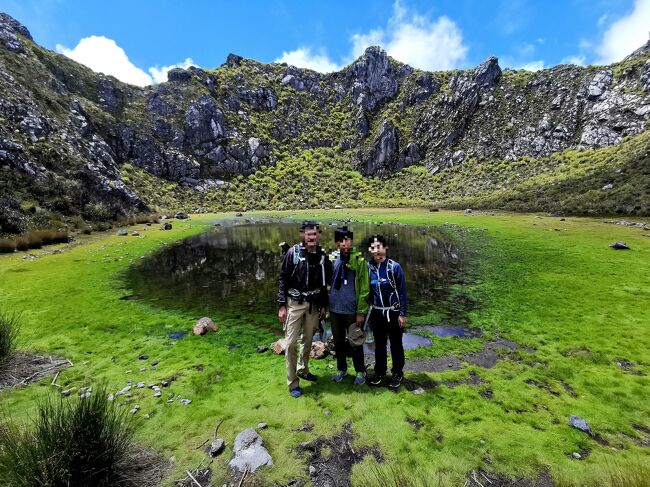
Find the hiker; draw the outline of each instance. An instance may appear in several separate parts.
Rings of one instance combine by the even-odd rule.
[[[335,229],[335,242],[340,252],[333,264],[333,274],[330,291],[329,302],[331,326],[336,354],[337,372],[333,375],[332,380],[338,383],[347,375],[347,362],[348,348],[353,361],[356,374],[354,381],[355,386],[365,384],[366,380],[366,372],[363,348],[365,337],[364,327],[366,315],[368,311],[369,283],[368,265],[363,255],[353,247],[353,232],[345,226]]]
[[[291,396],[298,398],[303,394],[298,382],[300,378],[310,381],[316,381],[317,377],[310,372],[308,367],[313,335],[318,328],[320,318],[324,317],[328,303],[327,284],[331,278],[331,262],[323,249],[319,246],[320,234],[319,223],[312,221],[304,221],[300,229],[301,243],[294,245],[287,250],[280,270],[278,298],[278,319],[284,326],[286,341],[285,355],[287,382]],[[298,362],[296,346],[299,337],[302,337]]]
[[[368,383],[373,386],[379,386],[383,383],[387,369],[387,339],[390,343],[392,365],[392,377],[389,387],[393,389],[399,389],[403,378],[404,354],[402,339],[407,322],[407,306],[406,285],[404,273],[399,263],[387,257],[388,246],[385,237],[381,235],[373,235],[368,242],[369,248],[372,258],[368,265],[369,269],[371,310],[368,321],[369,325],[372,329],[376,346],[374,374]]]

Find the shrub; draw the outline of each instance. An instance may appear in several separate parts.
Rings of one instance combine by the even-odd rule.
[[[125,410],[118,410],[115,404],[107,400],[106,387],[100,387],[87,398],[67,399],[61,396],[48,395],[37,404],[37,415],[31,427],[11,425],[0,428],[0,484],[19,487],[52,486],[124,486],[135,485],[135,469],[141,468],[130,455],[133,445],[133,427]]]
[[[6,359],[14,348],[17,336],[20,328],[19,321],[19,314],[14,314],[0,313],[0,363]]]
[[[16,244],[15,240],[11,239],[0,239],[0,253],[10,253],[15,251],[16,249]]]

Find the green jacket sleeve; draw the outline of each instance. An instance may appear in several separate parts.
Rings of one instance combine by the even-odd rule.
[[[369,273],[367,262],[361,253],[356,252],[350,263],[355,272],[355,288],[357,296],[357,314],[366,315],[369,308],[369,296],[370,292]]]

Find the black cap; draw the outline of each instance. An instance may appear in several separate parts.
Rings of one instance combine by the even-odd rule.
[[[318,222],[311,220],[304,220],[301,225],[300,230],[303,231],[308,228],[315,228],[319,230],[320,230],[320,226]]]
[[[353,232],[349,230],[348,230],[347,226],[343,226],[336,229],[334,234],[334,238],[335,242],[338,242],[343,240],[347,238],[352,239],[353,239]]]

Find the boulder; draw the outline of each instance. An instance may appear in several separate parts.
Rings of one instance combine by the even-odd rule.
[[[217,456],[222,453],[225,448],[225,441],[220,438],[215,438],[212,442],[205,450],[208,455],[213,458]]]
[[[162,230],[171,230],[172,228],[172,224],[168,222],[166,222],[162,224],[160,228]]]
[[[592,430],[587,421],[579,416],[570,416],[569,421],[569,425],[573,427],[590,435],[592,435]]]
[[[128,236],[129,234],[127,230],[125,229],[118,229],[116,233],[117,236]]]
[[[314,359],[322,359],[327,356],[329,352],[327,347],[325,343],[321,341],[313,341],[311,348],[310,357]]]
[[[278,340],[271,345],[271,349],[275,354],[280,355],[284,354],[285,353],[287,344],[286,339],[283,338]]]
[[[230,460],[229,465],[232,469],[241,472],[254,472],[260,467],[266,465],[273,465],[272,457],[264,446],[261,436],[252,428],[248,428],[237,435],[235,439],[233,449],[234,457]]]
[[[211,319],[207,317],[202,317],[204,318],[199,319],[196,324],[193,328],[193,334],[201,336],[206,334],[209,332],[214,332],[218,331],[218,327]]]
[[[178,212],[175,214],[175,218],[180,220],[184,219],[188,219],[189,217],[189,215],[187,213],[183,212]]]

